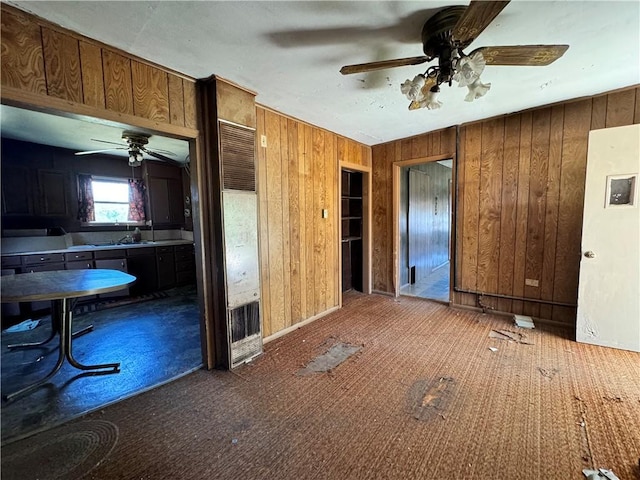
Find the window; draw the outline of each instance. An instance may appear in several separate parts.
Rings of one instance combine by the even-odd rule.
[[[130,223],[129,216],[129,185],[127,179],[107,179],[93,178],[91,182],[92,186],[95,212],[94,210],[95,219],[92,222],[99,223]]]

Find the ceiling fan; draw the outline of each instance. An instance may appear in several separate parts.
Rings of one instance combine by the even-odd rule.
[[[85,155],[101,153],[117,150],[127,150],[129,155],[129,165],[133,167],[140,166],[145,154],[176,166],[185,167],[184,163],[166,156],[171,155],[175,156],[176,154],[167,150],[157,149],[152,150],[146,147],[149,142],[151,135],[129,131],[123,131],[122,138],[127,144],[95,139],[91,141],[116,145],[118,146],[105,149],[76,152],[75,155]]]
[[[472,101],[485,95],[492,84],[480,82],[480,77],[486,65],[527,66],[546,66],[560,58],[569,47],[568,45],[537,45],[491,46],[477,48],[467,55],[463,50],[467,48],[507,5],[510,1],[494,1],[472,0],[469,6],[454,6],[445,8],[427,19],[423,27],[421,37],[424,55],[420,56],[344,66],[339,72],[344,75],[397,67],[422,64],[438,59],[438,64],[431,66],[422,74],[417,75],[413,80],[408,79],[401,86],[401,91],[410,101],[409,110],[422,108],[433,109],[441,108],[442,103],[436,99],[442,85],[447,83],[450,87],[455,80],[461,87],[467,86],[469,90],[465,100]]]

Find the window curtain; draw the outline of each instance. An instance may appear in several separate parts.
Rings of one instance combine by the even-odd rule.
[[[78,176],[78,212],[77,219],[82,222],[89,222],[95,220],[95,214],[94,201],[92,187],[92,175],[80,174]]]
[[[129,187],[129,207],[128,220],[141,222],[145,221],[145,187],[143,179],[128,179]]]

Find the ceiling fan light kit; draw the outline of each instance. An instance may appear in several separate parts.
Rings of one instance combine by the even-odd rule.
[[[481,47],[474,50],[468,55],[463,52],[509,3],[508,1],[492,1],[472,0],[468,7],[462,6],[447,7],[427,19],[422,30],[422,43],[425,56],[374,62],[369,63],[345,66],[340,71],[343,75],[424,63],[438,59],[438,65],[430,66],[425,72],[405,81],[399,89],[410,101],[409,110],[424,108],[431,110],[440,108],[443,104],[437,98],[441,85],[452,85],[454,81],[461,87],[468,87],[468,92],[464,100],[469,102],[482,97],[490,90],[491,84],[482,82],[480,77],[487,65],[540,66],[548,65],[562,56],[569,45],[534,45]]]

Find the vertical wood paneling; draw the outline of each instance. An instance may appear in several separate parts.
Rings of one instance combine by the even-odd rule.
[[[549,151],[550,117],[551,110],[547,108],[533,111],[533,125],[530,172],[529,207],[527,234],[527,247],[525,273],[525,297],[536,299],[540,298],[540,284],[542,280],[542,267],[544,251],[544,222],[546,206],[546,194]],[[539,305],[533,304],[524,311],[530,315],[537,316],[539,312]],[[538,282],[538,286],[531,286],[526,284],[527,279]]]
[[[339,303],[336,293],[336,285],[338,278],[339,270],[335,269],[339,263],[336,258],[335,254],[339,240],[335,227],[335,213],[338,208],[336,201],[337,195],[336,191],[338,166],[335,155],[336,149],[335,145],[336,141],[336,136],[325,131],[324,172],[325,177],[323,182],[324,196],[322,208],[327,210],[327,218],[322,220],[325,226],[325,275],[327,279],[327,289],[325,305],[325,309],[331,308]],[[358,150],[362,156],[362,146],[356,143]],[[363,159],[361,155],[360,160],[362,165]]]
[[[289,170],[289,147],[288,122],[286,118],[282,117],[279,122],[280,129],[279,134],[280,157],[281,169],[281,181],[280,185],[281,193],[282,215],[282,245],[283,261],[284,319],[283,319],[285,327],[291,326],[292,322],[291,311],[291,302],[292,298],[291,291],[291,253],[290,230],[290,213]]]
[[[83,100],[84,104],[100,108],[105,108],[105,96],[103,72],[102,55],[101,48],[88,42],[80,41],[79,44],[80,58],[80,62],[82,73],[82,82]]]
[[[80,57],[78,41],[74,38],[46,28],[42,28],[42,35],[44,59],[47,82],[47,92],[49,96],[82,103],[83,97],[80,62]]]
[[[383,169],[387,162],[386,155],[386,144],[372,147],[372,191],[375,192],[372,201],[372,235],[374,239],[372,246],[372,274],[373,272],[372,286],[373,290],[384,291],[389,291],[386,280],[383,276],[383,260],[392,253],[385,251],[381,246],[382,239],[385,234],[385,208],[386,198],[381,198],[381,193],[380,189],[383,188]]]
[[[481,145],[479,220],[478,224],[477,289],[483,292],[496,292],[498,288],[500,244],[501,212],[502,170],[504,137],[504,118],[482,123],[482,140]],[[495,308],[495,299],[486,299],[482,302]]]
[[[290,285],[291,323],[294,324],[302,320],[303,299],[301,297],[301,253],[303,244],[301,240],[301,198],[299,185],[300,181],[300,158],[298,147],[299,124],[289,118],[287,131],[288,155],[288,186],[289,216],[288,220],[289,224],[290,268]]]
[[[615,127],[633,124],[634,120],[635,104],[635,100],[636,96],[634,90],[626,90],[614,93],[608,95],[606,118],[606,128],[610,128]]]
[[[280,153],[280,116],[268,111],[265,114],[265,129],[267,137],[266,164],[269,238],[268,237],[269,257],[270,285],[271,326],[273,332],[281,330],[286,327],[285,318],[284,273],[283,232],[282,179],[282,163]]]
[[[514,264],[512,260],[515,255],[516,225],[517,217],[517,206],[520,140],[521,123],[519,115],[513,115],[505,118],[504,147],[502,167],[502,179],[500,233],[499,276],[498,293],[512,296],[514,277]],[[512,301],[500,298],[497,303],[497,311],[510,312],[512,308]]]
[[[0,78],[3,85],[21,89],[33,93],[46,95],[47,91],[46,87],[45,72],[41,33],[40,27],[30,20],[28,16],[21,14],[14,14],[3,10],[0,18],[1,24],[1,36],[2,48]]]
[[[518,163],[518,192],[516,214],[516,231],[514,265],[514,273],[513,296],[520,297],[524,297],[524,290],[526,262],[527,231],[529,208],[528,208],[532,131],[532,114],[529,112],[521,115],[520,144]],[[517,312],[523,312],[523,303],[520,301],[513,301],[512,308]]]
[[[185,127],[194,128],[198,128],[197,115],[197,110],[196,106],[197,104],[195,82],[189,80],[183,79],[184,107]]]
[[[96,117],[100,117],[100,110],[130,115],[161,124],[197,128],[195,82],[185,79],[158,66],[153,66],[123,52],[107,48],[86,37],[82,37],[2,3],[2,57],[1,80],[2,86],[9,86],[31,93],[35,93],[96,108]]]
[[[607,111],[608,96],[593,97],[590,119],[591,119],[590,129],[593,130],[601,129],[605,128],[606,121]]]
[[[465,156],[463,165],[465,182],[463,187],[464,203],[464,209],[462,213],[463,223],[462,253],[461,266],[461,288],[475,291],[477,287],[479,209],[479,198],[482,124],[476,124],[465,128]]]
[[[601,104],[594,97],[593,108],[591,99],[565,104],[560,181],[560,186],[556,258],[555,263],[553,300],[564,303],[575,303],[577,299],[578,273],[581,256],[581,234],[588,139],[589,132],[593,125],[592,120],[596,115],[596,105]],[[553,319],[564,320],[568,312],[573,317],[576,312],[569,312],[559,307],[553,307]],[[563,319],[557,316],[563,314]]]
[[[307,274],[306,252],[310,243],[307,239],[306,208],[307,203],[306,190],[306,128],[304,124],[296,122],[297,130],[297,161],[298,191],[300,204],[299,211],[300,217],[299,221],[300,243],[300,251],[299,255],[300,259],[300,311],[301,319],[305,319],[309,317],[309,312],[307,296],[308,283],[312,282]]]
[[[640,123],[640,87],[504,117],[504,139],[495,133],[495,119],[460,127],[457,173],[456,283],[459,288],[476,291],[494,286],[494,293],[573,304],[577,301],[584,186],[589,130]],[[390,201],[385,190],[388,183],[381,169],[397,161],[428,156],[438,147],[443,154],[450,150],[447,145],[455,144],[455,130],[450,129],[439,132],[439,137],[430,133],[393,142],[372,147],[374,188],[374,250],[372,258],[375,288],[393,292],[391,279],[386,271],[386,262],[392,260],[392,251],[386,245],[391,214],[383,204]],[[519,300],[492,302],[485,295],[483,302],[502,310],[542,317],[572,325],[575,321],[575,307],[551,306]],[[454,293],[454,302],[474,306],[477,295]],[[525,286],[526,278],[539,281],[539,287]],[[499,250],[498,259],[490,256]]]
[[[184,126],[185,122],[183,80],[181,78],[174,75],[168,75],[168,89],[169,113],[170,123],[176,125]]]
[[[315,244],[314,219],[313,213],[315,204],[314,187],[313,143],[312,131],[312,127],[304,124],[304,136],[305,148],[304,163],[305,197],[306,201],[305,210],[305,234],[307,245],[305,253],[306,261],[306,275],[307,279],[306,288],[306,297],[307,307],[306,318],[314,316],[317,312],[315,311],[317,291],[315,287],[316,276],[314,252]]]
[[[319,214],[323,205],[325,172],[324,161],[324,136],[322,130],[313,127],[312,132],[313,145],[312,152],[312,160],[314,175],[314,189],[313,206],[311,214],[314,234],[314,263],[316,296],[315,297],[315,314],[326,310],[325,304],[327,292],[326,267],[324,254],[326,246],[325,231],[325,223]]]
[[[271,289],[271,280],[269,264],[269,216],[268,212],[269,208],[267,185],[267,171],[266,148],[262,147],[259,142],[256,142],[258,167],[257,171],[259,202],[259,227],[260,249],[261,281],[262,326],[263,335],[268,336],[272,334],[270,293]],[[265,132],[265,111],[262,109],[257,109],[256,114],[257,130],[260,132]]]
[[[131,62],[132,77],[133,99],[134,114],[141,117],[165,123],[169,123],[169,97],[167,73],[153,67],[136,61]]]
[[[553,300],[553,292],[555,276],[555,268],[558,222],[560,186],[563,129],[564,119],[564,105],[551,108],[549,156],[547,182],[543,259],[542,272],[540,283],[540,298],[547,300]],[[540,304],[540,318],[550,319],[552,315],[552,306]]]
[[[133,96],[131,74],[131,60],[114,52],[105,49],[103,52],[103,66],[105,86],[105,90],[106,106],[109,110],[126,114],[134,115]]]

